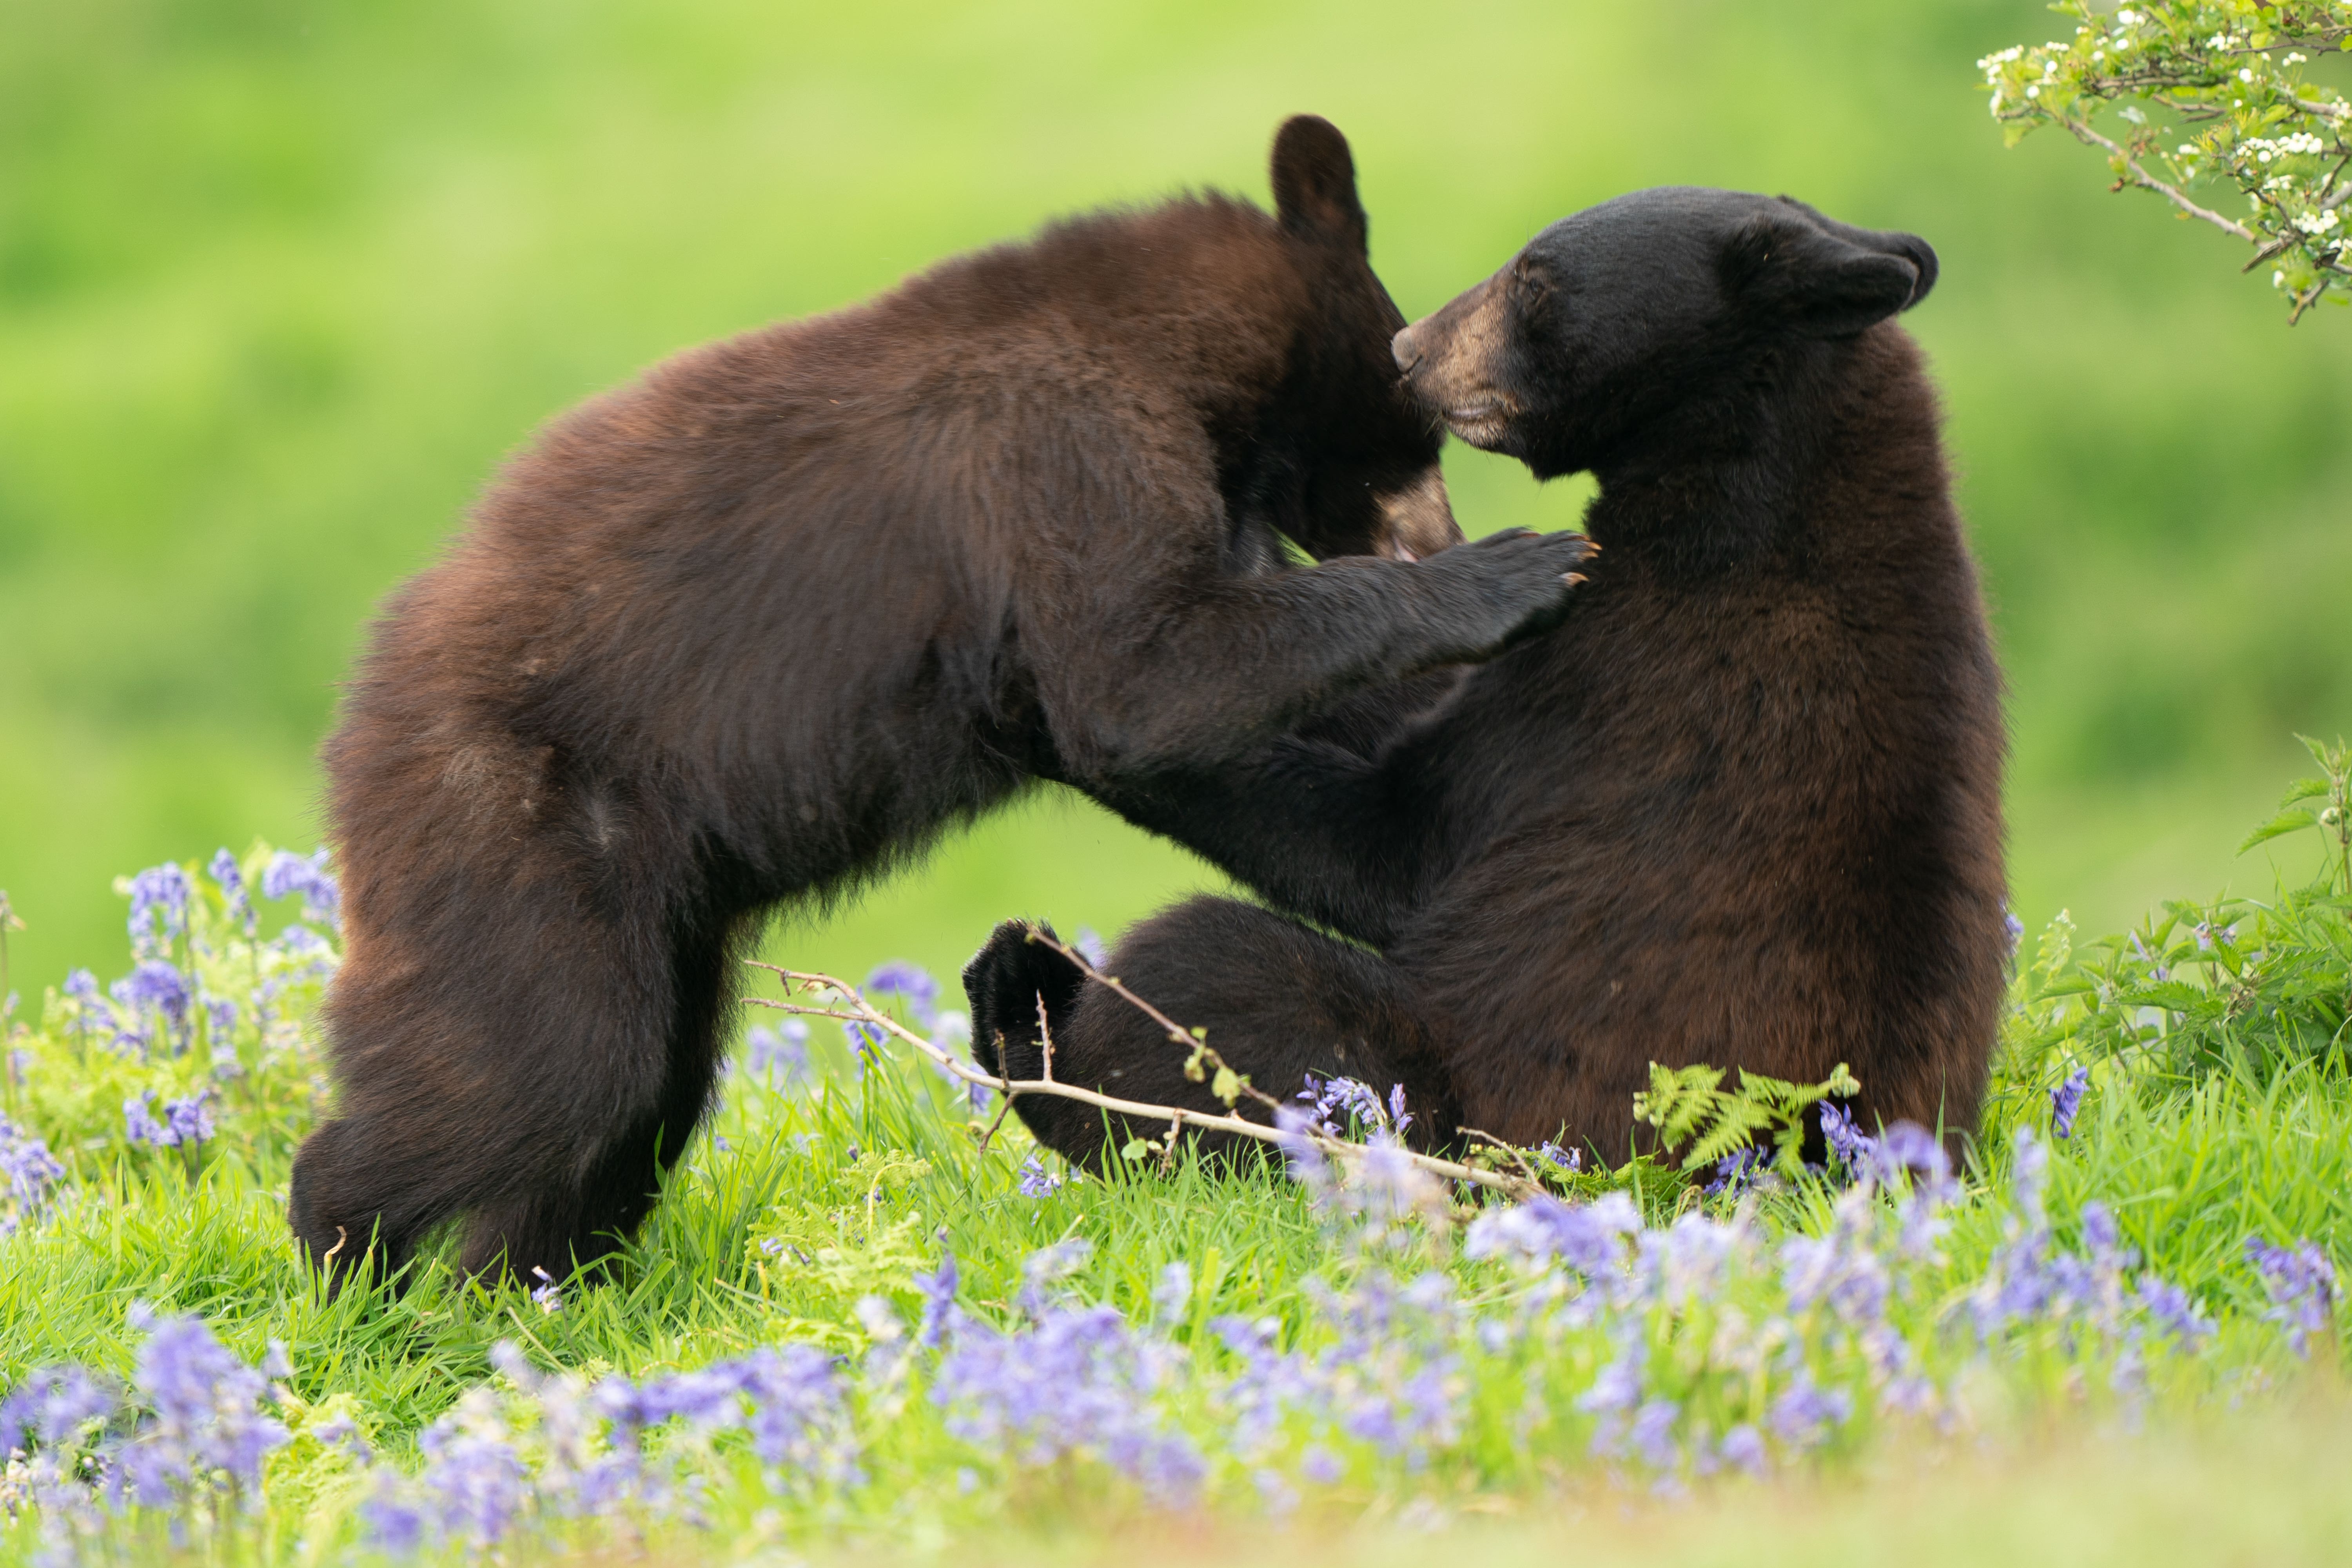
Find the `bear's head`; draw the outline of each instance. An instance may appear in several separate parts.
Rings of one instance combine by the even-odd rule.
[[[1328,121],[1304,114],[1283,123],[1273,144],[1271,176],[1278,229],[1312,303],[1297,329],[1284,382],[1256,411],[1252,427],[1231,441],[1226,489],[1231,504],[1270,523],[1317,558],[1374,553],[1410,560],[1444,549],[1463,538],[1450,510],[1438,462],[1444,428],[1403,390],[1388,347],[1405,320],[1369,264],[1367,223],[1348,142]]]
[[[1924,298],[1937,276],[1935,252],[1918,237],[1841,225],[1796,200],[1694,187],[1663,187],[1621,196],[1552,224],[1494,276],[1395,336],[1391,350],[1411,390],[1470,445],[1520,458],[1539,477],[1683,462],[1749,441],[1790,376],[1834,353],[1834,346]]]

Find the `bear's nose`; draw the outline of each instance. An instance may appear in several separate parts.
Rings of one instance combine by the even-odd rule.
[[[1393,359],[1401,373],[1410,374],[1423,357],[1423,352],[1416,337],[1415,326],[1407,326],[1398,331],[1392,339],[1391,349]]]

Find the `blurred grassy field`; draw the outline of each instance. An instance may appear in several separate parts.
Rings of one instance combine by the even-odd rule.
[[[1435,308],[1557,215],[1633,186],[1678,182],[1790,191],[1851,220],[1923,232],[1942,253],[1943,282],[1912,323],[1933,354],[2013,690],[2012,874],[2029,922],[2068,904],[2095,928],[2124,921],[2158,896],[2270,881],[2229,851],[2294,766],[2290,731],[2352,731],[2352,539],[2340,498],[2352,476],[2352,322],[2327,311],[2295,331],[2224,239],[2104,188],[2096,162],[2054,141],[2005,153],[1971,83],[1978,54],[2058,29],[2035,4],[1568,5],[813,5],[679,0],[656,7],[250,0],[0,0],[0,879],[32,927],[15,942],[18,983],[33,987],[121,952],[112,873],[251,838],[315,839],[313,752],[373,603],[431,556],[494,465],[551,413],[686,343],[858,299],[933,259],[1076,208],[1213,182],[1262,196],[1264,147],[1283,114],[1320,110],[1354,138],[1381,268],[1408,315]],[[951,967],[1001,915],[1032,912],[1111,930],[1211,873],[1078,802],[1043,798],[983,827],[838,921],[782,939],[795,962],[855,969],[891,953]],[[1572,523],[1583,496],[1457,447],[1447,458],[1458,510],[1474,529]]]
[[[1702,1497],[1641,1498],[1622,1489],[1550,1497],[1506,1517],[1452,1516],[1453,1534],[1433,1538],[1426,1524],[1395,1515],[1356,1521],[1306,1520],[1274,1528],[1153,1520],[1110,1540],[1087,1528],[958,1542],[959,1560],[973,1568],[1070,1568],[1114,1561],[1138,1568],[1420,1568],[1435,1552],[1498,1568],[1576,1563],[1585,1568],[1791,1568],[1895,1556],[1916,1568],[2059,1562],[2075,1568],[2204,1568],[2229,1563],[2335,1568],[2352,1555],[2352,1494],[2342,1486],[2341,1458],[2352,1424],[2339,1389],[2282,1410],[2266,1405],[2259,1416],[2224,1415],[2209,1427],[2087,1435],[2074,1427],[2021,1447],[1970,1455],[1887,1456],[1866,1472],[1808,1485],[1733,1486]],[[854,1561],[915,1563],[923,1558],[865,1552]]]

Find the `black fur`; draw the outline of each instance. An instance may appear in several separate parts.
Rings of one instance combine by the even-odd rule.
[[[1648,1065],[1706,1062],[1811,1082],[1845,1060],[1864,1082],[1864,1114],[1972,1128],[1995,1032],[2005,961],[2000,679],[1938,445],[1936,405],[1910,340],[1885,318],[1919,300],[1936,278],[1934,253],[1918,238],[1849,228],[1795,203],[1717,191],[1664,190],[1622,198],[1553,225],[1498,274],[1398,336],[1397,361],[1457,433],[1550,476],[1590,468],[1601,483],[1585,522],[1601,551],[1564,626],[1453,684],[1365,695],[1240,763],[1219,760],[1124,782],[1108,798],[1130,817],[1246,866],[1263,894],[1381,955],[1256,910],[1198,900],[1140,926],[1111,957],[1112,969],[1256,1078],[1278,1089],[1340,1037],[1322,1020],[1375,996],[1408,1052],[1376,1067],[1432,1110],[1523,1144],[1564,1134],[1622,1160]],[[1164,1068],[1159,1033],[1087,989],[1055,1024],[1059,1075],[1077,1083]],[[1098,1155],[1094,1137],[1024,1101],[1042,1136],[1076,1159]],[[975,1030],[1003,1027],[1003,986]]]
[[[311,1256],[399,1267],[436,1221],[467,1215],[466,1268],[563,1273],[606,1252],[641,1218],[710,1099],[736,958],[777,905],[822,906],[1042,778],[1098,792],[1250,750],[1352,690],[1497,651],[1559,621],[1583,541],[1523,535],[1461,549],[1436,472],[1439,433],[1399,389],[1387,342],[1402,321],[1370,268],[1348,144],[1328,123],[1302,117],[1282,128],[1273,159],[1277,215],[1219,195],[1056,224],[1034,241],[953,260],[866,304],[688,352],[557,421],[483,499],[466,537],[388,605],[326,752],[350,947],[326,1010],[340,1102],[297,1158],[289,1219]],[[1285,541],[1328,561],[1291,567]]]

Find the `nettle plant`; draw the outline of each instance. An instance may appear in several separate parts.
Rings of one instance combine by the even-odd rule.
[[[2352,278],[2352,214],[2343,185],[2352,156],[2352,101],[2308,73],[2323,57],[2352,48],[2352,3],[2259,5],[2251,0],[2158,0],[2099,11],[2085,0],[2069,0],[2052,8],[2080,22],[2073,38],[2034,47],[2014,46],[1979,59],[1991,110],[2012,145],[2038,127],[2055,125],[2106,154],[2115,186],[2154,191],[2190,217],[2223,229],[2254,247],[2245,270],[2270,266],[2273,286],[2290,298],[2294,321],[2322,298],[2347,303],[2342,286]],[[2243,222],[2202,204],[2192,194],[2232,186],[2244,196],[2249,211]]]

